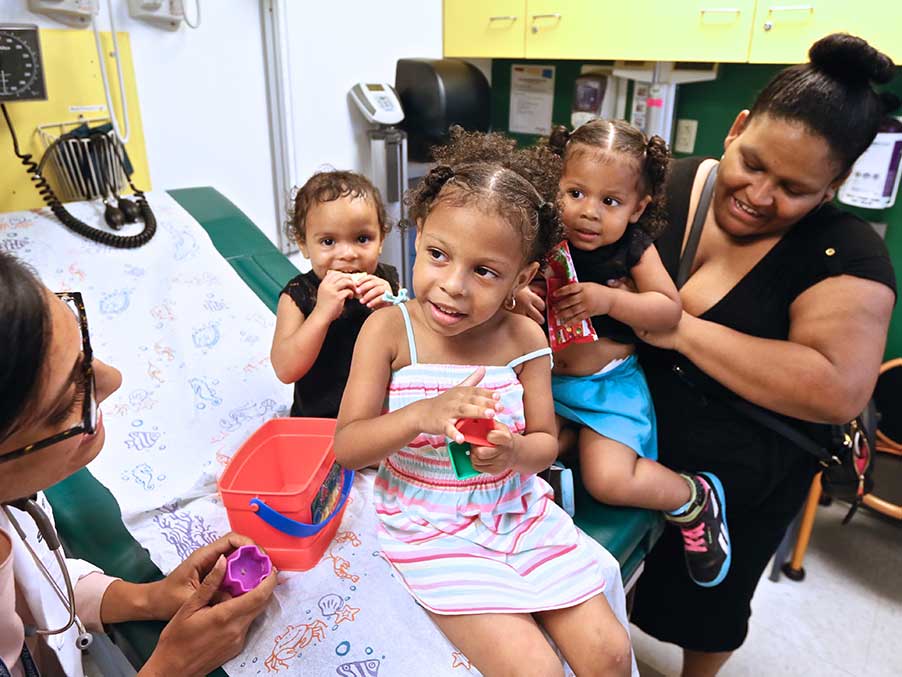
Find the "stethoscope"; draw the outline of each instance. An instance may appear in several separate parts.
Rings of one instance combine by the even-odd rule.
[[[28,514],[34,521],[42,538],[55,557],[63,575],[66,589],[65,593],[44,565],[40,558],[31,546],[24,531],[5,503],[2,507],[3,510],[44,577],[51,585],[63,605],[69,611],[69,618],[66,624],[58,629],[39,629],[33,626],[25,626],[26,636],[62,634],[75,624],[79,632],[75,645],[80,651],[85,649],[93,642],[93,636],[85,628],[76,615],[74,588],[61,551],[61,544],[51,521],[35,500],[36,496],[19,499],[8,504]]]

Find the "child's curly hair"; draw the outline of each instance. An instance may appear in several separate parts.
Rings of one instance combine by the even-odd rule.
[[[508,222],[523,237],[523,252],[527,262],[544,262],[546,255],[564,238],[556,201],[558,177],[561,160],[545,146],[518,150],[514,140],[497,133],[466,132],[459,125],[450,129],[451,139],[450,144],[432,149],[437,164],[416,188],[407,194],[406,200],[411,218],[420,228],[436,204],[443,203],[459,206],[475,205],[490,210]]]
[[[668,226],[668,215],[666,207],[666,183],[670,160],[670,154],[665,140],[655,134],[648,139],[642,131],[621,120],[598,120],[591,121],[570,132],[563,126],[556,126],[552,131],[547,144],[550,149],[562,158],[564,168],[568,160],[581,153],[594,153],[603,156],[616,154],[631,160],[640,178],[640,188],[652,197],[638,222],[639,227],[653,238],[658,237]]]
[[[305,243],[308,212],[316,205],[350,196],[370,199],[374,205],[383,240],[391,229],[391,223],[388,219],[384,205],[379,191],[365,176],[349,171],[327,170],[315,173],[304,185],[294,191],[290,199],[288,213],[289,218],[286,229],[289,236],[299,243]]]

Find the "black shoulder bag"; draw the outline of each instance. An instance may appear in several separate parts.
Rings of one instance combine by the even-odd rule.
[[[829,431],[827,444],[818,442],[769,411],[738,397],[726,401],[739,413],[782,436],[796,446],[813,455],[823,467],[822,481],[825,492],[834,498],[850,501],[852,505],[842,524],[847,524],[860,505],[864,495],[874,489],[872,476],[874,439],[878,421],[874,401],[870,401],[864,412],[847,424],[823,426]],[[713,192],[718,166],[714,165],[707,176],[692,223],[686,245],[680,259],[676,281],[677,288],[681,288],[688,279],[697,250]]]

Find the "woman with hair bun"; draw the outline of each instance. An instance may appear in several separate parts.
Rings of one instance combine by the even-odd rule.
[[[698,588],[678,564],[683,547],[677,534],[666,532],[650,556],[637,590],[633,621],[651,635],[684,648],[683,675],[714,676],[747,634],[751,600],[759,578],[805,498],[818,465],[811,455],[738,411],[730,400],[744,401],[771,411],[810,436],[823,436],[827,424],[848,422],[865,407],[876,381],[895,297],[895,277],[886,248],[869,224],[830,203],[854,163],[873,140],[886,113],[898,101],[874,91],[872,83],[887,83],[895,71],[892,61],[858,37],[836,33],[819,40],[809,51],[810,62],[783,70],[760,92],[751,109],[739,112],[726,138],[722,160],[694,158],[674,161],[668,187],[671,224],[656,244],[665,265],[675,280],[697,210],[705,214],[696,253],[686,255],[685,283],[681,288],[682,318],[671,332],[639,332],[646,345],[640,352],[657,413],[661,463],[688,472],[702,468],[718,474],[730,499],[727,509],[732,548],[732,566],[722,583],[714,588]],[[716,171],[711,201],[705,205],[702,190],[711,171]]]

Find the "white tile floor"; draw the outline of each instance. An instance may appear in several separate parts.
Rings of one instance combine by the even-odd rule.
[[[720,672],[721,677],[886,677],[902,675],[902,524],[879,518],[861,510],[845,528],[840,523],[847,509],[842,504],[819,508],[812,540],[805,559],[806,579],[799,584],[782,577],[778,584],[768,580],[769,568],[759,585],[753,604],[753,615],[747,640]],[[632,625],[633,641],[642,677],[679,676],[681,652],[677,647],[659,642]]]

